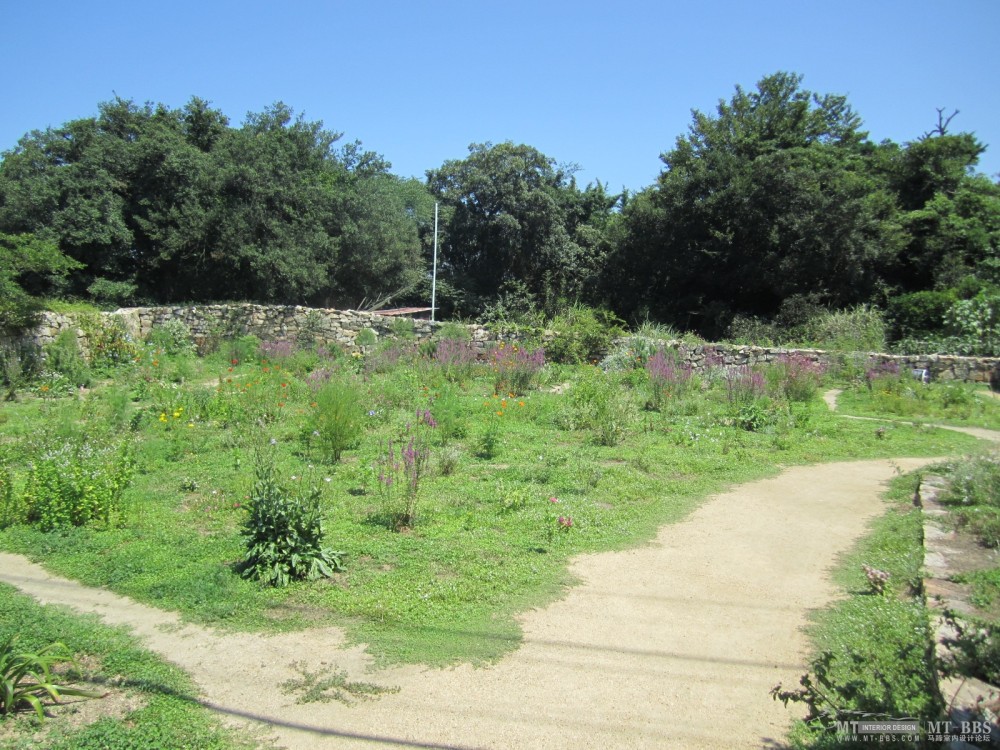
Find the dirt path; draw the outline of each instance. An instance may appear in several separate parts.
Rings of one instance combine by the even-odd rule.
[[[809,611],[823,606],[837,594],[826,572],[884,507],[878,497],[897,470],[914,470],[927,460],[900,459],[797,467],[710,499],[684,522],[662,528],[655,542],[636,550],[579,557],[571,568],[581,581],[561,601],[522,616],[524,640],[520,648],[493,667],[435,670],[413,667],[368,673],[369,661],[359,648],[344,650],[341,633],[331,628],[278,636],[228,635],[181,623],[176,616],[53,576],[17,555],[0,554],[0,577],[44,602],[59,603],[131,626],[149,647],[191,673],[208,704],[236,722],[266,723],[281,745],[295,749],[386,747],[451,748],[755,748],[780,746],[793,715],[767,694],[778,681],[793,686],[805,669],[806,642],[802,629]],[[304,660],[312,670],[335,665],[356,678],[400,689],[370,702],[347,706],[336,702],[299,705],[274,686],[296,675],[292,663]]]

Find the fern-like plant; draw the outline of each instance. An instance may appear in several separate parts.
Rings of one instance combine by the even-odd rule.
[[[23,706],[30,706],[42,720],[45,716],[41,698],[48,697],[57,703],[62,696],[103,697],[102,693],[54,684],[50,670],[57,664],[68,662],[73,663],[73,659],[66,646],[61,643],[53,643],[36,652],[18,652],[16,648],[17,636],[12,634],[0,646],[0,713],[7,716]]]

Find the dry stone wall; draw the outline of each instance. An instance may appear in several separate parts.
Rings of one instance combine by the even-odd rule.
[[[129,308],[99,315],[103,321],[118,320],[135,340],[146,339],[153,328],[171,320],[179,320],[189,328],[196,343],[203,347],[213,340],[252,334],[266,341],[307,341],[338,346],[349,352],[365,349],[357,341],[358,334],[368,328],[380,339],[397,336],[400,326],[411,326],[417,341],[429,340],[442,324],[360,311],[246,304],[196,306]],[[700,371],[712,363],[730,366],[765,364],[793,353],[826,366],[839,364],[844,355],[820,350],[775,348],[714,344],[691,346],[675,340],[663,345],[676,351],[680,360]],[[930,379],[990,383],[1000,391],[1000,358],[963,357],[946,355],[894,355],[882,353],[861,354],[864,362],[893,363],[902,370],[927,370]],[[83,352],[88,352],[86,328],[79,317],[71,314],[45,313],[30,338],[43,347],[65,330],[75,331]],[[478,325],[469,325],[470,336],[481,356],[502,337]]]

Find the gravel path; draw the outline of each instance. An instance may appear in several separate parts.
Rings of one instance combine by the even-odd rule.
[[[234,722],[267,727],[283,747],[298,749],[393,747],[438,748],[779,748],[794,715],[767,694],[778,681],[793,686],[804,671],[807,646],[802,630],[809,612],[825,605],[837,594],[827,575],[836,558],[863,534],[870,519],[884,509],[879,495],[896,472],[917,469],[926,459],[899,459],[828,464],[787,469],[777,477],[748,484],[709,499],[684,522],[664,527],[654,542],[636,550],[581,556],[571,568],[581,582],[560,601],[521,616],[525,639],[519,649],[491,667],[437,670],[409,667],[374,672],[361,648],[345,649],[338,629],[322,629],[275,636],[225,634],[180,622],[177,616],[53,576],[18,555],[0,554],[0,578],[44,602],[64,604],[131,627],[147,646],[192,674],[207,704]],[[301,704],[275,687],[295,675],[294,662],[306,662],[310,669],[344,668],[352,678],[400,689],[349,707],[338,702]]]

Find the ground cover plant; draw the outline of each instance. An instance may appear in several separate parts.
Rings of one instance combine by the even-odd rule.
[[[857,367],[845,390],[838,398],[838,409],[845,413],[863,416],[896,417],[902,419],[923,420],[1000,429],[1000,400],[990,398],[987,387],[958,382],[942,381],[922,382],[909,370],[902,371],[892,363],[877,364],[869,362]]]
[[[995,550],[1000,544],[1000,452],[995,450],[955,459],[938,468],[947,479],[946,489],[939,499],[949,512],[950,520],[961,529],[968,532],[983,546]],[[960,573],[954,580],[970,585],[970,602],[974,608],[973,612],[957,614],[952,624],[957,634],[953,645],[958,658],[957,669],[961,674],[975,676],[994,684],[1000,681],[1000,567],[994,564]]]

